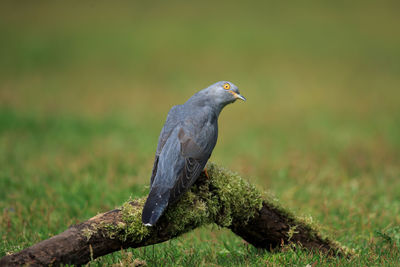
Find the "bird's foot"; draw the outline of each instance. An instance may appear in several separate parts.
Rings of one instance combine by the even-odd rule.
[[[207,168],[204,168],[204,172],[207,179],[210,179],[209,174],[208,176]]]

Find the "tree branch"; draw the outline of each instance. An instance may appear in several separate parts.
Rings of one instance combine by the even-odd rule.
[[[57,266],[61,264],[84,264],[96,258],[124,248],[135,248],[164,242],[205,224],[215,223],[220,226],[228,228],[254,246],[270,250],[279,249],[282,245],[292,243],[298,244],[307,249],[314,249],[333,255],[340,254],[344,255],[351,252],[338,243],[327,238],[322,237],[316,228],[283,209],[273,200],[266,195],[263,195],[250,184],[238,176],[213,164],[208,164],[207,169],[209,179],[202,175],[191,189],[175,204],[168,208],[155,227],[145,227],[141,222],[141,213],[145,198],[134,200],[126,203],[120,208],[96,216],[85,222],[72,226],[62,233],[41,242],[12,255],[8,255],[0,259],[0,266],[20,266],[24,265],[35,266]]]

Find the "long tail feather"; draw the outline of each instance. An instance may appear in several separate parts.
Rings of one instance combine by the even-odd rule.
[[[159,192],[162,191],[156,188],[152,188],[152,189],[147,199],[142,212],[142,222],[147,226],[152,226],[156,224],[156,223],[163,213],[168,205],[169,193],[168,191],[163,193]]]

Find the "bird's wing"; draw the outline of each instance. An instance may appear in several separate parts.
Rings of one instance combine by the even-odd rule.
[[[162,129],[159,137],[158,144],[155,156],[150,182],[150,186],[152,185],[157,172],[157,168],[160,154],[166,142],[174,129],[177,125],[179,121],[179,116],[178,111],[180,108],[180,106],[173,106],[169,112],[165,123]]]
[[[172,203],[179,199],[182,194],[193,184],[203,170],[210,156],[215,145],[216,139],[216,134],[214,129],[203,129],[207,132],[201,136],[210,140],[202,140],[205,145],[203,148],[199,143],[201,142],[196,142],[196,137],[191,135],[183,130],[183,128],[180,128],[178,134],[178,138],[180,142],[180,147],[181,149],[180,154],[184,161],[184,166],[182,170],[176,179],[174,186],[171,191],[169,202]]]
[[[154,225],[163,213],[166,207],[170,204],[178,200],[187,189],[193,184],[200,174],[204,167],[215,145],[217,137],[217,127],[189,127],[183,123],[179,123],[172,131],[167,139],[158,159],[157,169],[151,185],[150,192],[143,209],[142,214],[142,222],[145,224]]]

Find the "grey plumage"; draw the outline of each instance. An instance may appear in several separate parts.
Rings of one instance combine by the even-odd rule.
[[[223,81],[214,84],[198,92],[194,95],[184,104],[175,106],[169,111],[166,121],[160,135],[156,152],[150,184],[150,192],[143,209],[142,216],[142,222],[149,227],[155,224],[168,206],[178,200],[196,180],[204,168],[216,144],[218,135],[218,117],[222,109],[228,104],[233,102],[237,99],[246,100],[240,94],[237,86],[229,82]]]

